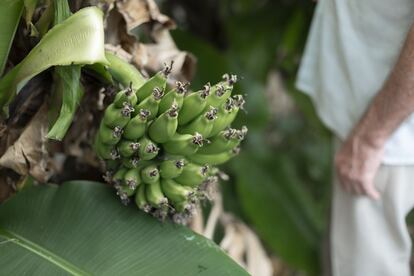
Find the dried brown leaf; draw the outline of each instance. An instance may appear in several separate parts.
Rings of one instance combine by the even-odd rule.
[[[136,28],[146,23],[157,24],[161,24],[163,28],[170,29],[175,28],[175,23],[167,15],[161,14],[154,0],[119,0],[115,3],[119,11],[123,16],[126,22],[127,30],[129,34]]]
[[[21,175],[25,175],[30,174],[37,180],[44,183],[49,177],[47,162],[48,155],[46,147],[47,140],[46,137],[48,127],[47,108],[45,104],[37,111],[35,115],[25,128],[20,136],[6,151],[0,159],[0,166],[11,169]]]
[[[134,57],[134,62],[146,70],[153,72],[161,70],[165,63],[169,63],[171,61],[175,61],[171,75],[174,80],[189,81],[193,78],[196,67],[196,58],[190,53],[184,51],[180,51],[176,46],[168,30],[166,29],[157,29],[152,33],[156,43],[152,44],[141,44],[135,48]]]

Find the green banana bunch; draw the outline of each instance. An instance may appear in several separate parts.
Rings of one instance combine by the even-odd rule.
[[[161,219],[168,217],[178,223],[184,223],[193,215],[196,205],[201,200],[211,198],[211,194],[218,181],[217,175],[223,175],[216,166],[226,162],[238,154],[240,143],[246,136],[247,128],[243,127],[239,130],[232,128],[231,124],[244,104],[244,98],[240,95],[232,96],[233,87],[238,78],[234,75],[223,74],[223,80],[214,85],[207,84],[199,91],[187,93],[187,83],[176,82],[172,89],[167,83],[172,63],[142,84],[135,83],[117,93],[112,102],[105,110],[95,137],[94,146],[95,152],[105,163],[105,180],[111,183],[124,204],[128,204],[132,196],[139,209]],[[116,72],[116,80],[123,80],[118,86],[123,87],[128,83],[127,70],[114,70],[109,67],[109,73]]]

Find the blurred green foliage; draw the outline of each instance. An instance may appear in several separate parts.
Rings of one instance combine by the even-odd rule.
[[[320,123],[308,98],[294,89],[294,82],[296,73],[304,46],[314,7],[313,1],[287,0],[283,1],[223,0],[194,1],[188,0],[159,1],[165,13],[171,15],[180,27],[172,33],[179,48],[194,53],[198,60],[198,70],[193,83],[194,87],[198,87],[210,80],[219,80],[223,73],[228,72],[239,75],[241,79],[236,90],[246,95],[247,102],[246,113],[238,121],[247,123],[249,130],[248,138],[245,142],[240,157],[231,162],[226,171],[231,174],[231,182],[222,184],[225,197],[226,207],[252,225],[264,242],[267,248],[296,269],[305,271],[310,275],[318,275],[320,271],[320,246],[326,227],[329,208],[331,168],[331,138],[329,133]],[[270,97],[277,92],[266,88],[271,72],[277,72],[281,77],[290,97],[294,100],[295,109],[276,117]]]

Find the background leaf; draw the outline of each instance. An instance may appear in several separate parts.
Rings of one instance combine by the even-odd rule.
[[[0,23],[0,76],[2,75],[7,59],[10,48],[23,10],[23,0],[5,0],[1,2]]]
[[[118,275],[248,275],[245,271],[226,255],[217,245],[183,226],[178,226],[167,222],[162,223],[137,210],[135,206],[123,207],[110,188],[98,183],[79,181],[65,183],[59,188],[52,186],[31,187],[21,192],[0,207],[0,275],[21,275],[27,273],[34,275],[60,275],[68,272],[73,274]]]

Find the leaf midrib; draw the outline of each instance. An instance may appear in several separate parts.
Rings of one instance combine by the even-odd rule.
[[[3,229],[5,228],[0,228],[0,237],[4,237],[8,241],[13,243],[16,245],[26,249],[39,256],[60,268],[73,275],[92,275],[77,267],[73,264],[52,252],[33,242],[9,230]]]

